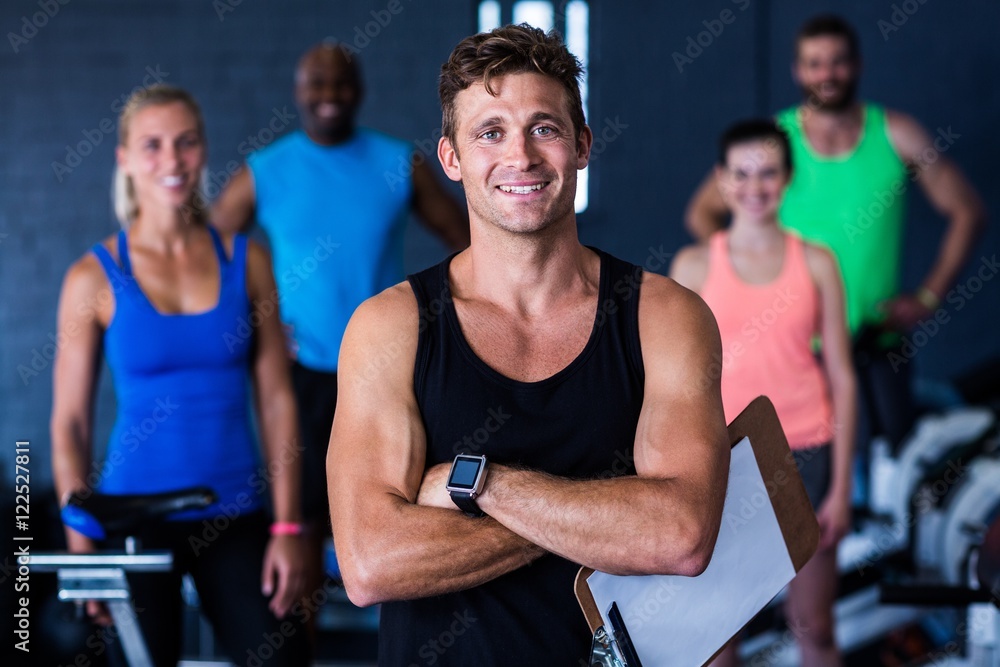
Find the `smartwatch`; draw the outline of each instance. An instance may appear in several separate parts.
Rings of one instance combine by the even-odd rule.
[[[446,488],[454,503],[469,516],[476,517],[482,517],[486,514],[480,509],[475,499],[482,493],[486,481],[488,463],[486,457],[480,455],[458,454],[454,460],[448,479]]]

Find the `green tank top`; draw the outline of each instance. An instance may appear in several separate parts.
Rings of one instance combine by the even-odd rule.
[[[866,103],[862,131],[858,143],[852,151],[838,156],[821,156],[809,145],[801,125],[800,109],[796,107],[779,112],[775,120],[789,135],[793,162],[793,174],[779,212],[779,219],[784,227],[796,231],[806,239],[827,246],[838,260],[844,283],[849,332],[855,334],[862,325],[883,320],[880,304],[898,293],[906,187],[908,182],[908,171],[890,143],[885,111],[882,107]]]

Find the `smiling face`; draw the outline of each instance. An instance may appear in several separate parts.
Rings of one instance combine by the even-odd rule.
[[[494,78],[490,83],[496,95],[491,95],[482,84],[475,84],[458,93],[455,100],[456,120],[455,145],[446,137],[440,140],[438,154],[447,176],[463,183],[473,226],[485,224],[512,233],[524,234],[539,233],[561,223],[573,223],[577,171],[587,165],[592,138],[589,128],[584,127],[579,138],[575,136],[566,93],[558,81],[538,73],[517,73]]]
[[[325,144],[335,143],[349,136],[353,132],[355,116],[362,97],[358,71],[347,55],[339,47],[321,46],[310,51],[301,59],[296,73],[295,90],[296,104],[300,112],[304,129],[313,140]]]
[[[803,38],[798,42],[797,58],[793,68],[793,76],[802,89],[806,102],[823,110],[839,111],[849,108],[856,100],[857,81],[860,68],[846,38],[835,35],[822,35],[814,37]]]
[[[731,145],[726,153],[726,164],[717,168],[717,177],[723,198],[731,210],[735,220],[771,221],[775,219],[785,189],[789,181],[789,174],[784,163],[783,149],[765,140],[752,140]]]
[[[116,153],[119,167],[131,179],[140,210],[147,210],[151,207],[160,208],[180,209],[190,204],[206,161],[206,149],[197,116],[185,103],[178,101],[164,104],[154,104],[137,110],[129,121],[124,143],[118,146]]]

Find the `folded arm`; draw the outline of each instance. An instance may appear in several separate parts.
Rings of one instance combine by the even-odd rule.
[[[646,378],[643,403],[635,439],[636,476],[589,480],[571,480],[533,471],[491,464],[485,488],[477,503],[489,516],[536,545],[573,561],[612,574],[667,574],[698,575],[708,565],[718,533],[728,474],[729,448],[718,380],[709,370],[722,349],[715,320],[700,298],[666,278],[646,274],[640,299],[640,335]],[[445,509],[450,503],[443,491],[443,471],[435,470],[427,476],[428,494],[437,494],[428,501]],[[629,541],[629,549],[622,549],[622,539]]]
[[[416,301],[409,286],[403,283],[366,302],[355,312],[344,336],[338,372],[339,392],[327,463],[333,533],[344,583],[351,601],[363,606],[385,601],[426,597],[471,588],[523,566],[545,552],[492,519],[472,519],[457,511],[416,504],[425,469],[426,439],[412,384],[419,323]]]

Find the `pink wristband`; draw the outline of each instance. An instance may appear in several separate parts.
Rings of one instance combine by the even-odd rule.
[[[301,535],[304,531],[304,527],[302,523],[284,522],[273,522],[270,527],[270,534],[273,536],[296,535]]]

